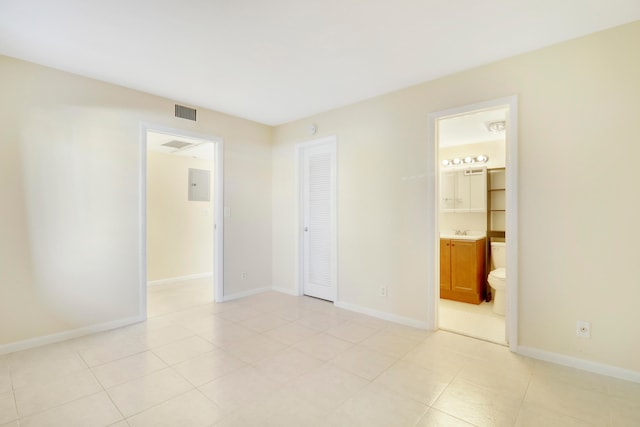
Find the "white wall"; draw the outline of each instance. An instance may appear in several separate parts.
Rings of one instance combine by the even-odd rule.
[[[141,122],[224,138],[225,205],[231,207],[232,215],[225,222],[225,295],[265,287],[271,275],[271,127],[205,110],[199,110],[197,123],[174,118],[174,103],[169,100],[5,57],[0,56],[0,118],[0,262],[0,353],[14,349],[21,341],[139,317],[141,270]],[[248,271],[248,280],[240,281],[240,271]]]
[[[214,266],[213,258],[214,218],[214,182],[213,161],[152,151],[148,151],[147,158],[147,279],[153,281],[212,273]],[[210,171],[210,201],[188,201],[188,176],[190,168]]]
[[[635,23],[533,52],[277,127],[273,152],[273,285],[295,290],[297,276],[296,211],[297,199],[294,189],[295,143],[306,140],[309,123],[318,123],[319,137],[334,134],[338,136],[339,248],[339,299],[343,302],[425,322],[428,317],[426,283],[430,273],[425,267],[427,242],[426,215],[431,200],[427,200],[427,119],[428,113],[516,94],[519,100],[519,300],[519,329],[520,345],[640,372],[640,312],[637,300],[639,281],[635,267],[640,233],[634,214],[640,205],[640,193],[636,189],[640,173],[633,160],[640,157],[640,78],[640,51],[634,42],[640,39],[640,22]],[[577,319],[592,321],[592,339],[586,340],[574,336]],[[385,298],[378,295],[379,286],[388,286],[390,295]]]

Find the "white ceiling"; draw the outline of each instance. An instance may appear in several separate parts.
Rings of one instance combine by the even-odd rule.
[[[442,119],[438,121],[438,139],[440,147],[446,147],[470,144],[500,140],[505,140],[505,132],[495,133],[490,132],[487,127],[487,123],[498,121],[505,121],[507,111],[506,107],[501,109],[497,109],[481,111],[455,117]]]
[[[147,131],[147,149],[152,151],[207,160],[214,160],[214,143],[198,139],[161,133],[159,132]],[[172,141],[178,141],[188,143],[190,145],[180,149],[169,147],[162,145]]]
[[[191,106],[204,107],[271,125],[280,124],[493,61],[621,24],[640,19],[640,0],[375,0],[64,0],[0,0],[0,53],[166,97]]]

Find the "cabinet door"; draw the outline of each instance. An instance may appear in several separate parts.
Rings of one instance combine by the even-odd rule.
[[[476,247],[476,242],[472,241],[452,240],[451,243],[451,290],[459,292],[476,293],[477,289],[477,270]]]
[[[464,170],[460,170],[456,172],[456,182],[455,207],[456,211],[469,211],[470,207],[471,196],[470,177],[466,175]]]
[[[487,193],[486,170],[483,170],[483,172],[469,175],[467,175],[469,188],[469,210],[472,212],[486,212],[487,202]]]
[[[450,251],[451,241],[447,239],[440,239],[440,288],[446,290],[451,290],[451,258]]]
[[[440,175],[440,197],[441,201],[440,206],[440,210],[445,211],[451,211],[455,210],[456,206],[455,204],[456,200],[456,184],[457,174],[454,170],[453,172],[442,172]]]

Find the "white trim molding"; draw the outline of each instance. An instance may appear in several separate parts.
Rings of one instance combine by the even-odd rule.
[[[300,296],[296,290],[285,288],[273,286],[272,289],[274,291],[289,295],[294,296]]]
[[[100,324],[92,325],[80,328],[42,336],[3,345],[0,346],[0,355],[33,348],[42,346],[97,333],[115,329],[141,322],[146,319],[141,316],[136,316],[112,321]]]
[[[561,354],[535,348],[523,346],[517,347],[517,353],[528,357],[582,370],[638,383],[640,383],[640,372],[600,363]]]
[[[428,330],[428,324],[425,322],[410,318],[399,316],[386,312],[381,311],[344,302],[335,302],[334,304],[336,307],[359,313],[384,320],[404,325],[425,330]]]
[[[226,302],[246,297],[254,295],[273,290],[271,287],[264,287],[260,288],[252,289],[250,290],[236,293],[229,295],[225,295],[222,302]]]
[[[172,283],[177,282],[186,281],[196,279],[213,277],[215,273],[211,272],[202,273],[182,276],[168,278],[150,281],[147,282],[147,286],[155,286]]]

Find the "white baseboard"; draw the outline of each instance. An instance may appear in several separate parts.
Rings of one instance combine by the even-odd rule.
[[[202,273],[182,276],[156,280],[147,282],[147,286],[153,286],[171,283],[190,280],[196,279],[203,278],[213,277],[213,272]]]
[[[400,324],[421,329],[427,329],[427,323],[415,319],[399,316],[393,314],[372,309],[344,302],[337,301],[333,304],[337,307],[367,315]]]
[[[145,319],[139,316],[121,319],[104,323],[61,332],[20,341],[2,345],[0,345],[0,355],[33,348],[66,340],[109,330],[115,329],[144,321]]]
[[[273,286],[272,290],[289,295],[296,296],[301,296],[296,292],[298,291],[290,289],[278,287]]]
[[[517,353],[529,357],[590,372],[634,382],[640,383],[640,372],[628,370],[610,365],[600,363],[561,354],[530,347],[522,346],[518,346]]]
[[[270,287],[262,287],[264,288],[259,288],[246,291],[245,291],[223,296],[223,302],[231,301],[237,299],[261,293],[272,290],[272,288]]]

